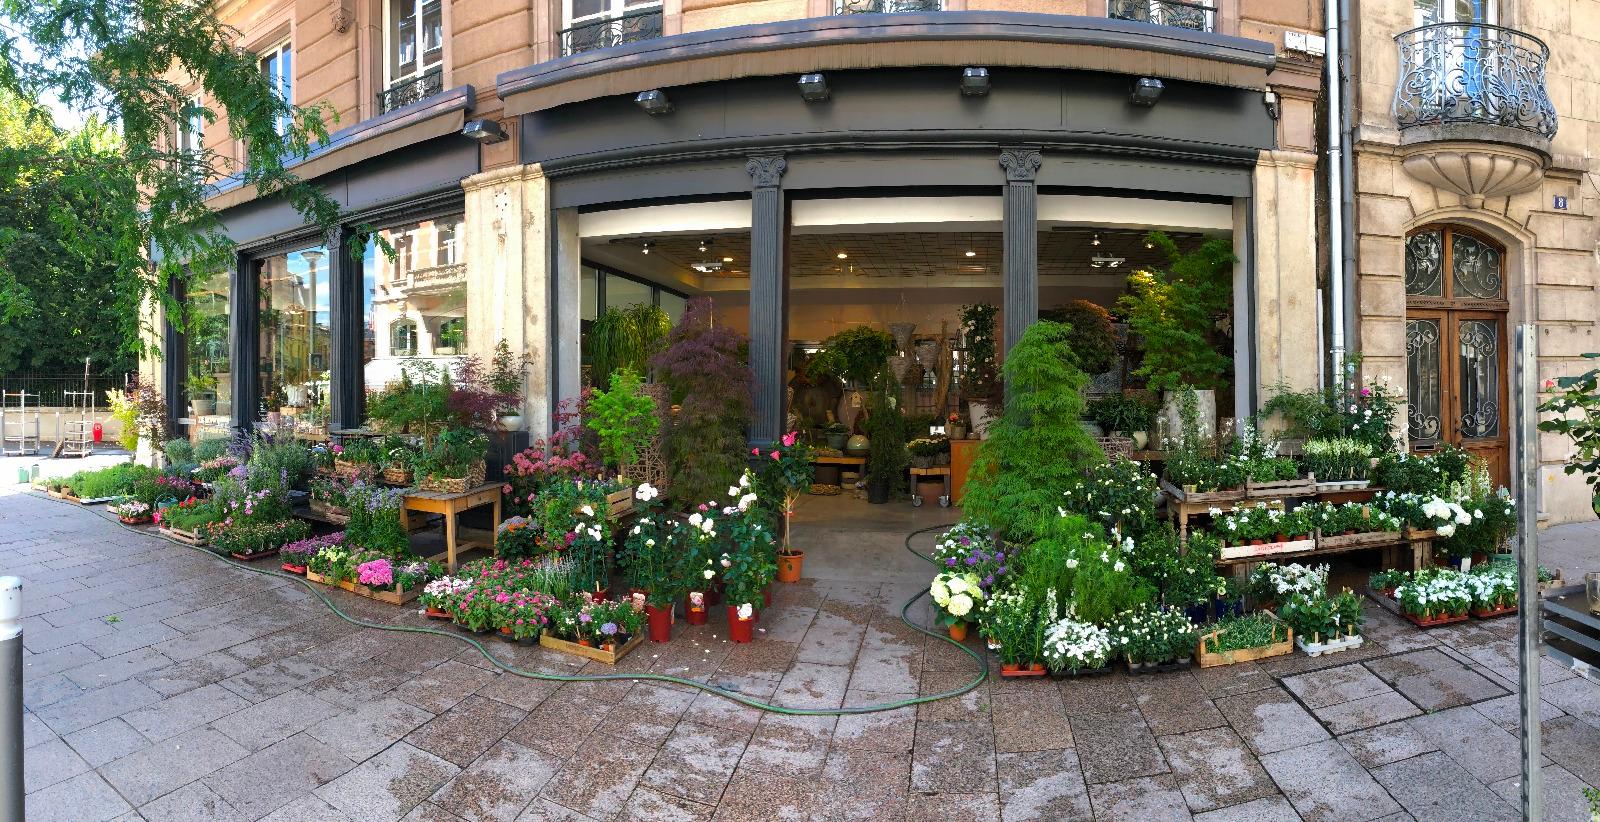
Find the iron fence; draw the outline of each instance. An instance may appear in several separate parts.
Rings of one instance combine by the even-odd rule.
[[[72,398],[67,396],[67,392],[81,392],[85,390],[85,379],[82,374],[68,375],[27,373],[23,374],[0,375],[0,393],[11,394],[18,392],[27,392],[27,407],[65,407],[73,405]],[[108,407],[107,391],[113,389],[125,389],[132,375],[107,376],[93,375],[88,378],[88,389],[94,393],[94,407],[103,410]],[[17,404],[17,397],[6,397],[6,406],[15,408]]]
[[[662,36],[662,9],[656,8],[627,13],[617,17],[581,23],[559,32],[563,57],[609,47],[656,38]]]
[[[1471,123],[1507,127],[1527,131],[1547,139],[1554,137],[1559,122],[1546,90],[1546,66],[1550,51],[1541,39],[1509,28],[1477,23],[1442,23],[1412,29],[1396,36],[1400,57],[1400,74],[1393,103],[1393,113],[1400,128],[1451,123]]]
[[[442,68],[436,68],[421,75],[396,82],[387,89],[377,94],[378,114],[385,114],[407,105],[441,93],[443,89],[443,77]]]
[[[941,0],[842,0],[835,8],[835,14],[878,13],[895,14],[940,11],[942,7]]]
[[[1108,16],[1114,19],[1130,20],[1205,32],[1213,31],[1215,23],[1215,10],[1212,6],[1200,3],[1177,0],[1110,0],[1108,7]]]

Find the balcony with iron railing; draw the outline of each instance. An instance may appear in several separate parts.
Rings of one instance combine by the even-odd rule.
[[[583,22],[558,32],[563,57],[610,47],[661,37],[663,33],[663,11],[658,7],[628,13],[615,17]]]
[[[1216,9],[1210,5],[1198,2],[1183,2],[1179,0],[1108,0],[1108,16],[1113,19],[1129,20],[1205,32],[1214,31]]]
[[[942,0],[839,0],[835,7],[835,15],[867,13],[905,13],[934,12],[942,10]]]
[[[422,74],[397,81],[376,95],[378,115],[386,114],[407,105],[441,93],[444,89],[444,75],[441,67],[433,69]]]
[[[1559,121],[1545,87],[1549,48],[1537,37],[1505,27],[1478,23],[1442,23],[1412,29],[1396,36],[1401,63],[1391,111],[1400,133],[1405,169],[1418,179],[1461,193],[1472,203],[1481,203],[1484,197],[1509,195],[1537,185],[1551,159],[1551,146]]]

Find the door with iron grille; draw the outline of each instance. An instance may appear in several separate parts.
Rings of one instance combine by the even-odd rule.
[[[1497,485],[1509,485],[1509,436],[1507,406],[1505,255],[1502,247],[1482,235],[1454,226],[1428,226],[1410,235],[1406,241],[1405,263],[1408,412],[1407,429],[1412,451],[1427,452],[1443,444],[1456,445],[1484,461]]]

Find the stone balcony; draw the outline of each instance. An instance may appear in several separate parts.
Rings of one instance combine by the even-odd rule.
[[[1549,48],[1539,38],[1504,27],[1482,24],[1444,23],[1412,29],[1396,36],[1400,58],[1400,79],[1395,90],[1393,113],[1401,134],[1404,169],[1418,180],[1462,195],[1472,207],[1481,206],[1485,198],[1511,195],[1537,186],[1551,160],[1550,146],[1559,121],[1545,89]]]

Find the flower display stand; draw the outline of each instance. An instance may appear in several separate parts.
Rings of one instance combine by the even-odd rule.
[[[1302,635],[1294,638],[1295,645],[1309,656],[1315,657],[1327,654],[1351,650],[1361,647],[1365,641],[1362,635],[1357,635],[1342,637],[1325,641],[1307,641]]]
[[[546,633],[540,635],[538,644],[542,647],[607,664],[615,664],[645,640],[645,632],[640,632],[630,638],[623,644],[610,651],[597,647],[584,646],[574,642],[557,638]]]
[[[1296,479],[1258,483],[1253,480],[1246,480],[1245,497],[1252,500],[1277,499],[1291,497],[1316,496],[1318,489],[1314,475]]]
[[[162,525],[159,529],[160,535],[175,542],[195,547],[205,547],[209,541],[197,531],[190,531]]]
[[[371,599],[393,605],[405,605],[420,596],[420,589],[402,589],[395,591],[375,589],[349,580],[342,580],[337,583],[337,587],[355,594]],[[327,585],[333,585],[326,578],[308,570],[305,576],[309,581]]]
[[[1165,480],[1161,480],[1160,487],[1170,500],[1168,507],[1169,514],[1178,527],[1180,534],[1180,541],[1187,542],[1188,519],[1194,516],[1208,514],[1213,507],[1226,513],[1233,511],[1245,498],[1245,489],[1241,488],[1206,492],[1198,492],[1176,486]]]
[[[1389,546],[1404,542],[1401,532],[1388,531],[1376,532],[1365,532],[1350,534],[1324,535],[1319,531],[1316,536],[1317,550],[1322,551],[1346,551]]]
[[[1294,630],[1286,628],[1287,636],[1284,640],[1263,646],[1218,652],[1206,652],[1207,640],[1219,637],[1224,631],[1219,629],[1201,635],[1197,648],[1195,658],[1200,669],[1253,661],[1290,654],[1296,649]],[[1273,621],[1278,621],[1272,616]]]

